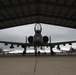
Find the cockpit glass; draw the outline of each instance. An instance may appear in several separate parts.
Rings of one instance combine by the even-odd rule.
[[[41,26],[40,28],[40,24],[36,24],[36,30],[40,30]]]

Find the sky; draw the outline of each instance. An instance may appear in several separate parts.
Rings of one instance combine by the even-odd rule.
[[[45,35],[49,37],[50,36],[51,36],[52,42],[56,42],[69,41],[75,41],[76,39],[76,29],[75,29],[64,27],[57,26],[53,25],[45,24],[41,24],[42,28],[42,35],[44,36]],[[25,37],[27,36],[31,36],[32,35],[33,37],[34,33],[34,28],[35,24],[30,24],[26,25],[20,26],[4,29],[0,30],[0,41],[4,41],[19,42],[25,42]],[[10,47],[9,49],[10,44],[9,46],[5,46],[2,44],[0,44],[0,47],[3,47],[3,49],[8,49],[9,51]],[[15,50],[23,50],[21,47],[17,48],[16,46]],[[67,48],[67,49],[71,46],[67,45],[67,46],[63,48]],[[76,47],[75,45],[76,45],[75,43],[74,45],[73,43],[73,47]]]

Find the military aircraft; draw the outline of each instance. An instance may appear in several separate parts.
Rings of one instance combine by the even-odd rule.
[[[75,52],[76,52],[76,49],[72,48],[74,47],[70,47],[69,51],[68,51],[65,53],[71,54]]]
[[[2,47],[0,49],[0,54],[6,54],[12,51],[13,51],[15,50],[10,50],[4,51]]]
[[[40,47],[42,48],[43,46],[50,47],[50,54],[53,55],[54,55],[54,53],[52,49],[53,49],[53,46],[54,48],[57,44],[58,46],[63,44],[63,45],[67,44],[71,45],[71,44],[76,42],[76,41],[71,41],[61,42],[51,43],[51,35],[50,37],[46,36],[42,36],[41,31],[42,33],[42,28],[40,23],[36,23],[34,29],[35,33],[34,36],[29,36],[27,39],[27,35],[25,40],[26,42],[25,43],[17,42],[12,42],[4,41],[0,41],[0,43],[5,43],[5,45],[11,44],[10,48],[14,48],[14,45],[17,45],[17,47],[22,46],[23,49],[24,47],[23,55],[27,54],[26,53],[27,46],[28,47],[32,47],[33,46],[35,51],[35,55],[36,57],[38,53],[37,52],[37,48]]]
[[[65,50],[61,49],[59,45],[58,44],[57,49],[63,53],[65,52],[69,54],[71,54],[75,52],[76,52],[76,48],[74,49],[71,45],[69,50]]]

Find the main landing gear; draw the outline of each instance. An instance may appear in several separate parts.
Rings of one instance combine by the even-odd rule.
[[[50,53],[51,55],[55,55],[55,53],[53,51],[53,47],[50,47]]]
[[[26,48],[25,46],[23,53],[23,55],[26,55]]]

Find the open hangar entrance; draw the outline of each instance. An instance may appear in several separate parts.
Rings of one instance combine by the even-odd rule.
[[[42,23],[55,25],[60,26],[74,28],[76,28],[75,23],[76,25],[76,1],[74,0],[14,0],[16,1],[10,0],[1,0],[0,3],[0,29],[2,29],[18,26],[25,25],[33,23]]]

